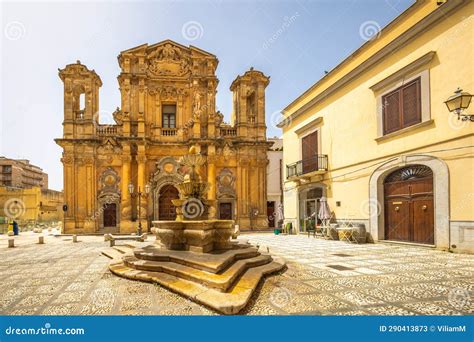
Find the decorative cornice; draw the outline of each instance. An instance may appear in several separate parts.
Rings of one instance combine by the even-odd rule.
[[[431,51],[426,54],[407,65],[393,74],[378,82],[370,87],[371,90],[375,92],[402,79],[419,68],[424,66],[430,63],[437,52]]]
[[[298,135],[300,135],[303,133],[307,132],[307,131],[312,129],[323,123],[323,117],[319,117],[314,120],[313,120],[309,123],[296,130],[295,129],[295,133]]]

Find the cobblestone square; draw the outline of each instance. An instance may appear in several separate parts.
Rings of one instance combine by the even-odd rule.
[[[293,314],[326,315],[465,315],[474,313],[474,304],[472,298],[474,291],[474,256],[467,254],[455,254],[422,247],[381,243],[356,245],[338,241],[328,241],[303,235],[279,236],[266,233],[254,233],[240,236],[261,249],[286,260],[288,267],[286,271],[266,278],[258,288],[259,296],[254,295],[249,305],[242,313],[248,315],[284,315]],[[101,236],[80,236],[78,243],[73,243],[70,236],[46,235],[44,245],[37,244],[39,234],[23,233],[15,239],[16,248],[7,248],[7,236],[0,236],[2,259],[0,266],[0,314],[11,315],[215,315],[213,311],[158,286],[119,278],[108,272],[109,259],[100,253],[108,245]],[[154,243],[154,237],[149,237],[147,241],[135,245],[142,246]]]

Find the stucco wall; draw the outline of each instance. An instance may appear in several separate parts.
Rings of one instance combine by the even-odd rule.
[[[449,217],[451,221],[474,222],[474,202],[472,197],[474,192],[474,149],[468,146],[474,146],[474,123],[458,121],[455,115],[448,112],[444,102],[458,86],[474,94],[474,48],[474,3],[470,2],[425,31],[358,77],[309,109],[284,128],[284,165],[298,161],[301,157],[300,138],[296,131],[320,118],[321,153],[328,155],[329,171],[322,176],[322,181],[314,177],[309,182],[321,182],[327,185],[328,202],[337,218],[368,220],[371,203],[369,199],[369,178],[379,163],[403,155],[426,153],[446,162],[449,172],[449,193],[444,194],[449,205]],[[408,132],[383,139],[377,139],[377,98],[380,94],[369,89],[373,86],[431,51],[436,52],[430,62],[411,71],[409,76],[427,70],[429,74],[429,115],[432,121]],[[297,217],[297,182],[285,181],[285,218]],[[378,40],[388,42],[390,37],[382,35]],[[336,201],[341,201],[340,206],[336,206]],[[473,104],[467,112],[472,112]],[[302,99],[301,104],[308,100]]]
[[[324,179],[337,177],[360,167],[365,161],[375,163],[381,159],[400,154],[413,152],[421,149],[432,150],[454,146],[473,144],[474,138],[467,136],[474,133],[473,124],[458,122],[454,115],[448,112],[444,102],[458,86],[470,92],[474,92],[473,39],[474,19],[473,14],[474,2],[460,10],[447,20],[443,21],[352,83],[337,92],[292,122],[291,126],[284,130],[284,165],[296,162],[300,157],[300,140],[294,130],[306,125],[318,117],[323,117],[321,132],[322,153],[328,155],[330,173],[325,174]],[[377,143],[376,97],[370,87],[430,51],[435,51],[436,55],[428,67],[430,75],[430,103],[432,124],[404,134]],[[367,180],[361,177],[370,175],[371,169],[333,180],[328,196],[344,193],[347,199],[339,198],[343,202],[361,203],[367,196]],[[462,202],[467,200],[466,184],[462,182],[463,176],[454,178],[450,193],[452,202]],[[464,175],[473,168],[472,153],[471,149],[471,157],[453,159],[450,166],[455,174],[460,169]],[[468,212],[453,208],[452,217],[459,220],[474,219],[474,211]],[[348,207],[342,205],[337,214],[358,214],[358,207],[352,204]],[[469,150],[455,154],[469,154]],[[452,139],[463,139],[461,144]],[[344,190],[347,186],[350,181],[350,189]],[[449,155],[445,158],[452,159]]]

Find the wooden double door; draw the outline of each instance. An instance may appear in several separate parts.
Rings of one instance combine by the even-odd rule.
[[[384,186],[385,230],[385,239],[390,240],[411,242],[434,245],[434,214],[433,191],[433,176],[431,170],[423,165],[404,168],[396,171],[387,177]]]
[[[176,218],[176,207],[171,201],[179,198],[179,192],[175,186],[171,185],[164,185],[160,190],[159,196],[158,217],[159,220],[170,221],[174,221]]]
[[[103,223],[104,227],[116,227],[117,225],[117,205],[114,203],[108,203],[104,205],[103,214]]]
[[[224,202],[219,204],[219,218],[223,220],[232,220],[232,203]]]

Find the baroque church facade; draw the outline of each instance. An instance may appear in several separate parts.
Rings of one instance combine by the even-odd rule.
[[[179,197],[176,184],[182,181],[187,170],[178,161],[193,145],[207,160],[200,175],[211,184],[207,199],[216,201],[215,218],[233,219],[241,230],[268,228],[267,207],[267,150],[272,143],[266,140],[265,107],[265,89],[269,83],[269,77],[252,68],[234,80],[230,87],[233,97],[233,109],[230,123],[223,122],[223,114],[216,110],[216,97],[218,81],[215,73],[218,63],[216,56],[193,46],[188,47],[167,40],[153,45],[144,44],[121,52],[118,57],[121,72],[118,78],[122,105],[113,112],[114,124],[99,124],[99,89],[103,83],[95,71],[78,62],[59,70],[59,76],[64,84],[64,108],[63,137],[55,141],[63,148],[64,190],[65,211],[63,229],[65,233],[92,233],[99,232],[130,233],[136,231],[139,219],[145,232],[154,220],[174,220],[176,214],[171,201]],[[129,186],[133,185],[134,191],[130,193]],[[137,196],[139,190],[143,195]]]

